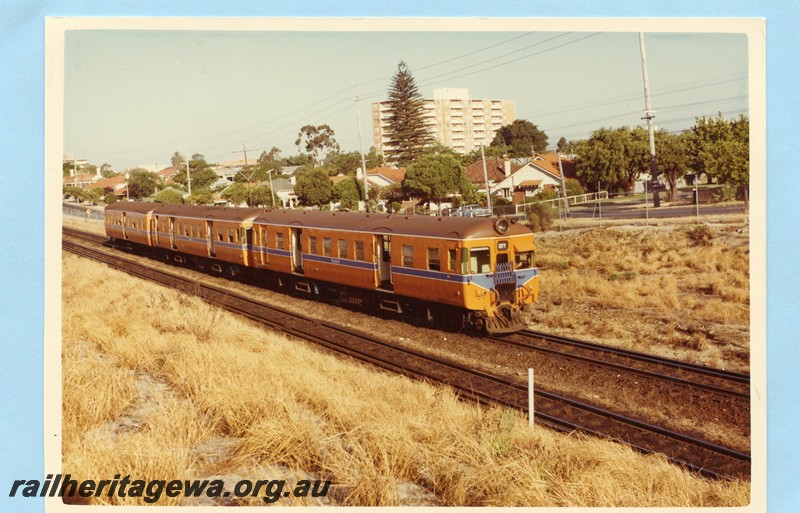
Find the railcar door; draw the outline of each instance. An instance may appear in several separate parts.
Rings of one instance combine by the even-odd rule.
[[[392,279],[391,274],[391,236],[385,235],[377,235],[377,249],[380,286],[383,288],[391,288]]]
[[[215,248],[215,240],[213,228],[213,221],[207,219],[206,223],[206,227],[208,246],[208,252],[211,257],[216,257]]]
[[[292,263],[294,272],[303,273],[302,248],[302,228],[292,228],[291,231]]]
[[[169,228],[170,240],[172,249],[177,249],[177,244],[175,234],[175,217],[170,217],[169,222]]]

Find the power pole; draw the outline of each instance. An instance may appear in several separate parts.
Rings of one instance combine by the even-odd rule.
[[[255,172],[255,170],[247,176],[248,199],[248,205],[252,207],[251,180]],[[245,164],[244,168],[246,174],[248,169],[247,149],[246,144],[243,144],[243,150],[233,150],[232,153],[243,152]],[[274,204],[274,193],[273,195],[273,206]],[[257,150],[251,150],[252,151],[259,151]],[[270,182],[271,180],[271,174],[270,176]]]
[[[655,111],[652,109],[649,92],[649,82],[647,68],[646,55],[643,34],[641,31],[639,36],[644,86],[645,102],[645,117],[641,119],[647,119],[649,135],[650,167],[654,207],[660,207],[660,201],[658,189],[658,174],[655,149],[654,128],[653,120]]]
[[[363,175],[364,186],[365,212],[370,213],[368,194],[367,168],[363,151],[362,136],[362,132],[360,120],[359,98],[356,94],[354,98],[356,109],[356,116],[358,128],[358,132],[359,148],[361,159]]]
[[[483,170],[484,178],[486,189],[487,207],[491,215],[493,215],[493,211],[492,207],[490,191],[488,179],[487,167],[484,152],[484,146],[481,142],[481,154],[483,166]]]
[[[565,180],[561,158],[560,152],[556,150],[557,156],[559,169],[561,184],[562,195],[564,203],[565,220],[570,217],[568,202],[567,193],[565,185]]]
[[[186,165],[187,173],[187,183],[189,196],[191,197],[191,180],[190,171],[189,158],[187,157]]]

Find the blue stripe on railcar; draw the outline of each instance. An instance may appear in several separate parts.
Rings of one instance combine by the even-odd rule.
[[[373,272],[378,269],[378,265],[372,262],[369,262],[324,256],[303,253],[303,260],[342,266],[373,271]]]

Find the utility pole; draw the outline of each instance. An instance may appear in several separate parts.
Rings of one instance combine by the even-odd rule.
[[[191,181],[190,170],[189,159],[188,156],[186,161],[187,177],[187,184],[189,196],[191,197]]]
[[[252,206],[251,180],[253,176],[254,176],[255,170],[247,176],[248,200],[248,205]],[[233,150],[232,153],[243,152],[245,164],[244,168],[246,174],[248,170],[247,148],[245,143],[242,150]],[[273,195],[273,206],[274,204],[274,193]],[[270,176],[270,183],[271,181],[271,174]]]
[[[368,194],[367,168],[363,151],[362,136],[362,130],[360,120],[359,98],[356,94],[354,98],[356,109],[356,116],[358,128],[358,132],[359,148],[362,166],[364,187],[365,209],[366,213],[370,213]],[[355,93],[355,86],[354,91]]]
[[[650,165],[650,169],[652,185],[651,187],[653,194],[654,207],[660,207],[660,201],[658,189],[658,174],[655,149],[654,128],[653,120],[655,111],[652,109],[649,92],[649,82],[647,68],[646,56],[643,33],[640,31],[639,36],[644,86],[645,104],[645,117],[641,119],[647,119],[649,135]]]
[[[484,178],[486,189],[487,207],[490,212],[490,215],[493,215],[493,211],[492,207],[490,191],[489,187],[488,178],[487,167],[484,152],[484,146],[481,142],[481,154],[483,166],[483,170]]]
[[[565,219],[570,217],[568,202],[567,193],[565,185],[565,180],[561,158],[560,152],[556,151],[557,155],[558,163],[560,175],[562,195],[564,203],[564,207]]]

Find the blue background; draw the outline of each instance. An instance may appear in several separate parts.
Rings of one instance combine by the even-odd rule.
[[[798,189],[798,173],[790,160],[796,155],[800,45],[797,34],[800,7],[792,1],[722,1],[718,0],[669,2],[652,0],[600,2],[590,0],[473,2],[440,2],[436,4],[339,0],[335,2],[273,2],[234,0],[222,3],[213,0],[183,1],[146,0],[106,2],[95,0],[50,1],[30,0],[0,0],[0,175],[6,191],[0,199],[0,229],[3,235],[0,253],[0,346],[2,350],[0,393],[0,511],[43,511],[43,501],[6,497],[14,479],[42,479],[45,474],[43,466],[43,317],[44,55],[44,17],[49,16],[266,16],[361,17],[365,16],[570,17],[762,17],[767,19],[768,216],[768,409],[769,459],[768,488],[770,512],[793,511],[800,503],[798,444],[794,423],[799,408],[794,368],[800,361],[800,353],[791,334],[797,329],[798,291],[797,255],[798,231],[792,200]]]

